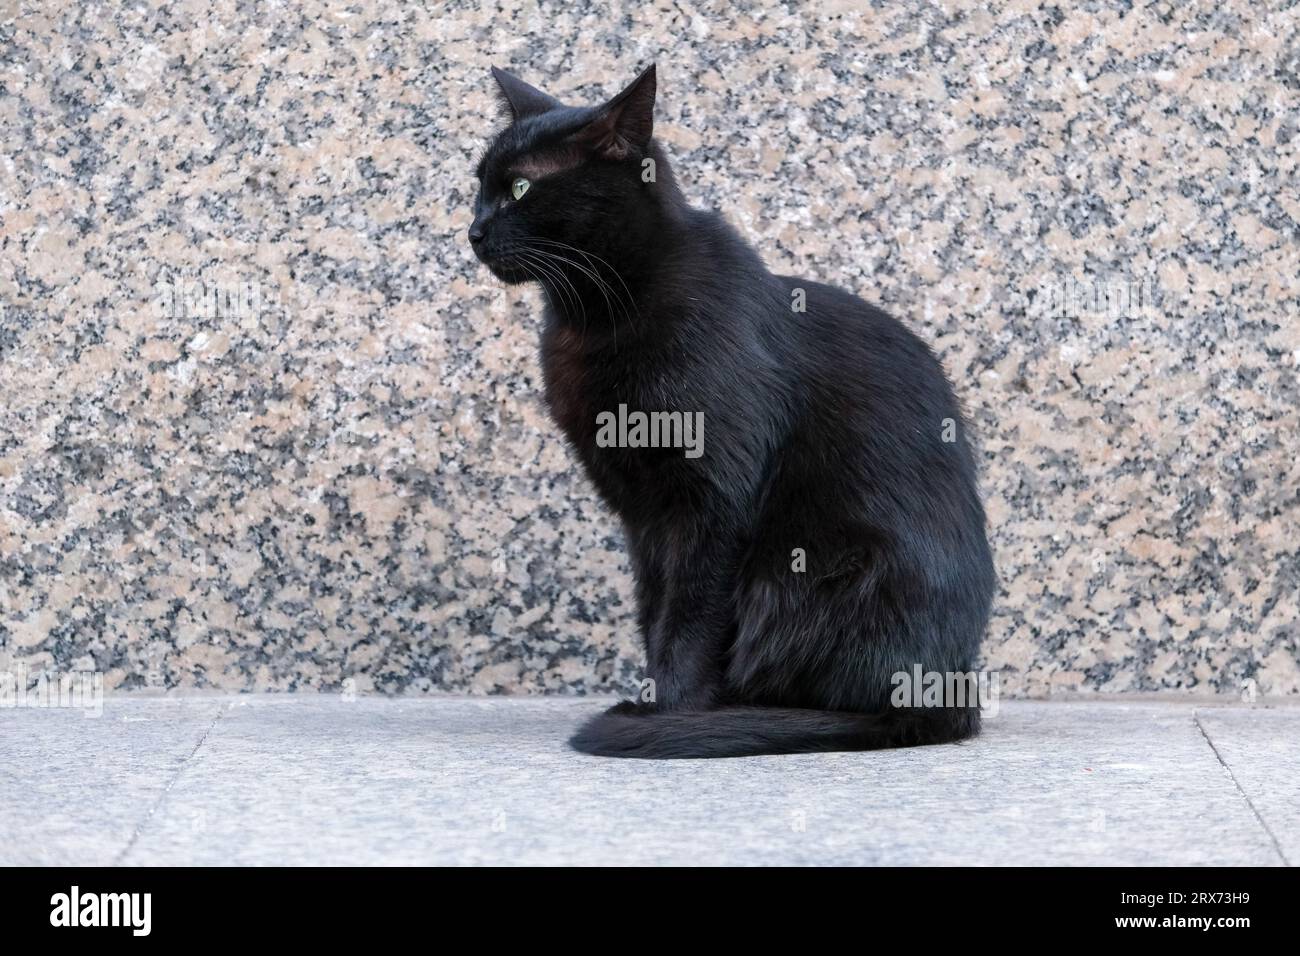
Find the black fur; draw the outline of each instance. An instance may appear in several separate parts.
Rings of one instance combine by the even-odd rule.
[[[771,272],[720,215],[687,204],[652,133],[655,68],[600,108],[569,108],[501,71],[494,71],[512,122],[492,143],[479,167],[481,186],[470,236],[477,255],[505,282],[540,281],[547,297],[541,348],[547,404],[598,491],[623,522],[631,556],[654,703],[621,705],[590,720],[571,741],[581,752],[624,757],[711,757],[906,746],[960,740],[979,731],[976,706],[896,709],[890,705],[891,675],[912,670],[967,672],[974,668],[995,582],[972,455],[957,401],[931,349],[894,318],[841,289]],[[688,458],[680,448],[598,448],[597,415],[623,404],[632,410],[703,412],[704,455]],[[517,201],[509,192],[520,167],[537,176]],[[796,548],[805,551],[806,570],[795,570]],[[654,181],[644,177],[646,158],[654,160]],[[792,308],[802,288],[807,310]]]

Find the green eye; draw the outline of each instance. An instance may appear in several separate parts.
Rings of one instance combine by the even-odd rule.
[[[511,194],[515,200],[519,200],[528,191],[530,184],[527,179],[521,177],[514,179],[511,185]]]

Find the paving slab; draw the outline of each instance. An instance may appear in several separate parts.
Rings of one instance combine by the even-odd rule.
[[[227,707],[126,858],[132,863],[771,864],[975,863],[980,864],[1277,864],[1277,847],[1200,731],[1193,708],[1161,704],[1005,703],[981,739],[970,744],[886,752],[670,762],[618,761],[576,755],[563,744],[573,725],[606,702],[576,699],[360,700],[244,698]]]
[[[1300,863],[1300,720],[1294,707],[1280,708],[1247,707],[1205,709],[1197,712],[1198,722],[1244,795],[1274,839],[1279,853],[1291,866]]]
[[[212,724],[221,706],[213,701],[127,698],[106,705],[100,714],[68,708],[0,710],[0,865],[109,865],[120,859]]]
[[[1270,749],[1259,741],[1297,738],[1300,709],[1201,708],[1178,702],[1004,702],[978,740],[957,745],[882,752],[657,762],[608,760],[575,754],[564,743],[575,723],[609,702],[590,698],[343,698],[313,695],[250,696],[191,700],[110,698],[99,721],[63,711],[0,712],[0,745],[10,757],[0,774],[0,803],[9,836],[0,863],[267,864],[478,864],[858,864],[1281,865],[1294,842],[1279,843],[1278,832],[1295,832],[1294,781],[1298,767],[1294,748]]]

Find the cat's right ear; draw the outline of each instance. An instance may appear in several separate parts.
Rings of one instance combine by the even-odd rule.
[[[656,68],[652,63],[624,90],[598,110],[595,116],[578,135],[578,139],[597,152],[612,159],[622,159],[634,148],[645,150],[653,134],[653,110],[656,93]]]
[[[513,122],[525,117],[542,113],[561,105],[559,101],[526,83],[508,72],[493,66],[491,72],[497,84],[500,102]]]

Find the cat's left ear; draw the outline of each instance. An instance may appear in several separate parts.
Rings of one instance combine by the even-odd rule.
[[[561,105],[559,101],[521,80],[512,74],[493,66],[491,72],[498,85],[501,102],[509,113],[512,121],[516,121],[521,118],[546,112]]]
[[[577,134],[583,143],[605,157],[612,159],[624,159],[632,149],[643,150],[649,144],[653,131],[653,109],[656,93],[656,67],[652,63],[624,90],[597,110],[596,116]]]

